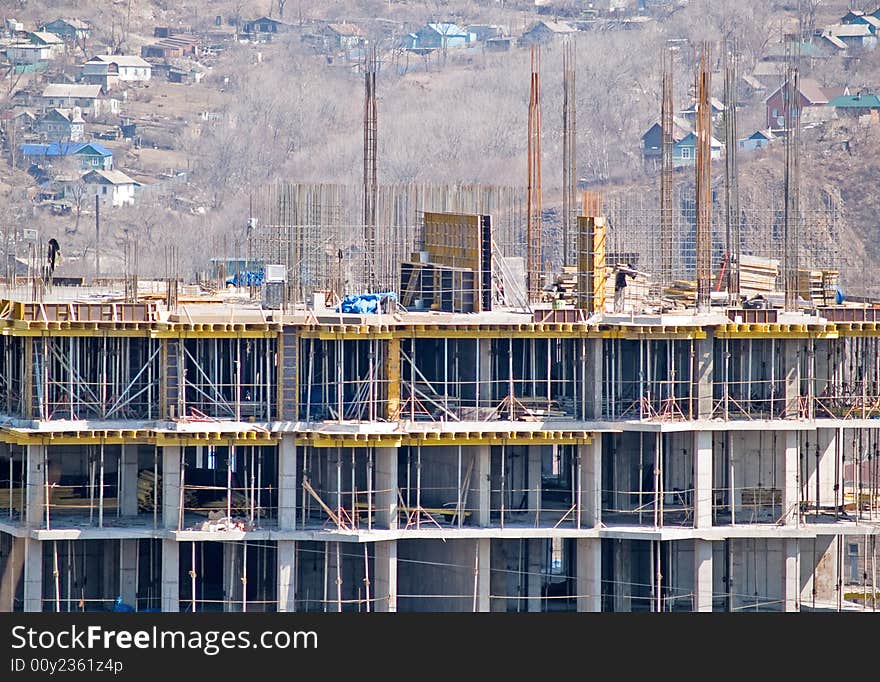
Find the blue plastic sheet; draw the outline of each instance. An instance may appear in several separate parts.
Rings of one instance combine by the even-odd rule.
[[[396,292],[383,292],[379,293],[352,295],[346,296],[335,310],[337,312],[352,314],[369,314],[378,313],[380,304],[385,298],[397,301],[397,296]]]
[[[236,287],[241,287],[253,285],[258,286],[262,285],[264,274],[262,271],[249,271],[238,272],[225,280],[226,285],[232,285]]]

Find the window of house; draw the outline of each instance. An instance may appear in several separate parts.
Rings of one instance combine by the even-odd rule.
[[[106,195],[107,193],[107,189],[108,188],[104,187],[102,189],[102,194]]]
[[[775,107],[772,111],[772,117],[778,117],[779,115],[779,110],[776,108]]]
[[[691,157],[691,149],[688,147],[685,147],[681,148],[681,158],[684,159],[690,159]]]

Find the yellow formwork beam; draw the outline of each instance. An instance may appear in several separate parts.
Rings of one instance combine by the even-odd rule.
[[[429,432],[402,434],[335,434],[319,433],[297,434],[296,439],[298,444],[321,448],[339,447],[348,448],[418,446],[470,446],[493,445],[531,445],[574,444],[587,445],[592,442],[593,433],[585,431],[518,431],[512,429],[508,431]]]

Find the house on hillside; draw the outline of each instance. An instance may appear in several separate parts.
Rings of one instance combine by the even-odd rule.
[[[366,44],[366,37],[363,31],[357,25],[350,23],[331,23],[324,27],[321,34],[325,51],[333,52],[346,51],[361,48]]]
[[[48,48],[51,60],[63,55],[66,48],[64,41],[56,35],[49,32],[37,31],[27,33],[28,42],[38,46]]]
[[[877,94],[859,92],[857,95],[843,95],[833,98],[829,103],[829,107],[833,108],[835,112],[839,117],[854,118],[859,118],[863,116],[870,116],[871,120],[875,122],[880,122],[880,98]]]
[[[136,191],[140,184],[120,170],[93,170],[82,175],[82,182],[88,186],[88,195],[98,197],[102,203],[115,207],[134,204]]]
[[[650,166],[659,167],[661,162],[662,146],[662,123],[656,120],[643,135],[641,139],[643,160]],[[680,142],[692,132],[692,128],[687,120],[674,116],[673,119],[673,125],[672,138],[673,144]]]
[[[71,141],[76,142],[81,141],[84,135],[84,122],[79,109],[75,108],[70,110],[54,108],[49,110],[36,121],[35,129],[49,140],[58,141]]]
[[[569,35],[577,32],[576,28],[567,23],[551,21],[539,21],[530,27],[519,39],[519,43],[525,46],[550,42],[563,35]]]
[[[814,121],[825,120],[831,117],[832,111],[828,106],[829,98],[816,80],[808,78],[799,80],[799,105],[802,120],[808,118]],[[787,105],[786,91],[789,83],[785,81],[778,87],[765,99],[766,117],[766,126],[774,130],[785,129],[789,126],[785,117]],[[807,113],[806,109],[817,109],[813,112]]]
[[[243,33],[248,34],[274,34],[286,32],[290,30],[290,25],[284,22],[279,21],[265,16],[263,16],[253,20],[243,23]]]
[[[111,152],[97,142],[66,142],[62,141],[42,144],[24,144],[19,146],[19,150],[26,159],[33,163],[47,162],[52,163],[53,159],[62,159],[68,157],[74,158],[82,170],[112,170],[113,164],[113,157]]]
[[[79,107],[83,116],[90,117],[99,116],[103,114],[113,114],[119,112],[119,100],[103,97],[100,84],[66,84],[56,83],[45,86],[41,98],[41,103],[44,109],[54,108],[67,109]]]
[[[440,49],[466,46],[470,42],[470,37],[466,30],[453,23],[429,23],[410,36],[412,43],[409,47],[420,49]]]
[[[695,132],[690,132],[682,139],[673,145],[672,161],[674,167],[679,167],[694,166],[696,162],[696,154],[697,138]],[[710,139],[710,156],[712,160],[720,159],[723,152],[723,144],[712,136]]]
[[[777,137],[770,129],[764,130],[757,130],[749,137],[738,140],[738,146],[741,151],[752,151],[766,147]]]
[[[51,47],[44,45],[39,45],[28,42],[16,42],[10,44],[5,47],[5,52],[6,58],[10,64],[18,66],[31,66],[32,70],[37,68],[44,69],[46,65],[53,57],[53,52]]]
[[[876,35],[880,29],[880,17],[858,10],[851,10],[840,19],[839,23],[843,25],[867,25],[870,29],[872,33]],[[880,8],[874,12],[880,16]]]
[[[78,19],[64,19],[60,18],[51,22],[40,25],[39,30],[45,32],[51,33],[66,41],[82,42],[89,37],[90,27],[89,23]]]
[[[505,35],[505,31],[502,26],[491,24],[472,24],[467,26],[467,32],[471,35],[474,42],[484,42],[491,39],[500,38]]]
[[[877,36],[868,24],[837,24],[826,27],[823,33],[837,38],[846,45],[848,49],[863,50],[871,50],[875,48],[877,44]]]
[[[718,98],[712,97],[710,103],[712,123],[716,126],[721,125],[725,108],[724,105]],[[689,123],[691,127],[696,126],[697,106],[697,101],[693,99],[689,107],[678,112],[678,115]]]
[[[141,51],[141,57],[148,59],[150,58],[167,60],[185,57],[194,57],[198,56],[200,40],[197,36],[177,34],[171,37],[165,38],[153,44],[142,46]]]
[[[119,83],[147,82],[151,79],[152,65],[141,57],[130,55],[96,55],[82,65],[82,82],[100,85],[105,92]]]

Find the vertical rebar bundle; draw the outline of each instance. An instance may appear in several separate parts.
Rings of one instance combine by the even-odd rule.
[[[572,236],[575,232],[577,167],[576,158],[576,51],[572,42],[566,38],[563,50],[563,247],[562,266],[574,264]]]
[[[696,227],[696,266],[697,288],[697,307],[699,312],[708,312],[710,307],[711,275],[711,114],[710,94],[709,49],[708,43],[702,43],[695,86],[696,102],[696,175],[695,179]]]
[[[528,130],[527,237],[527,273],[529,301],[534,302],[539,300],[542,287],[541,278],[542,238],[541,156],[540,83],[539,79],[540,61],[540,47],[533,45],[531,49],[531,73]]]
[[[372,265],[376,247],[375,233],[378,183],[377,174],[377,110],[376,89],[377,51],[374,45],[369,51],[365,60],[364,79],[365,86],[363,131],[364,135],[364,209],[363,214],[364,228],[364,253],[366,270],[371,273],[374,269]],[[367,279],[372,287],[374,284],[374,274]]]
[[[799,229],[799,212],[800,208],[799,185],[800,94],[799,75],[800,39],[794,45],[790,40],[786,46],[787,77],[783,93],[786,131],[784,153],[784,183],[783,268],[786,311],[796,311],[798,307]]]
[[[674,143],[673,130],[673,86],[672,53],[665,49],[661,55],[662,72],[661,77],[661,162],[660,185],[660,233],[659,237],[660,265],[660,285],[668,285],[673,277],[673,253],[674,249],[673,226],[673,147]]]
[[[738,149],[736,84],[737,80],[735,44],[725,54],[724,110],[725,145],[725,184],[726,228],[725,261],[726,287],[731,301],[738,301],[740,290],[739,270],[740,264],[741,239],[737,158]]]

